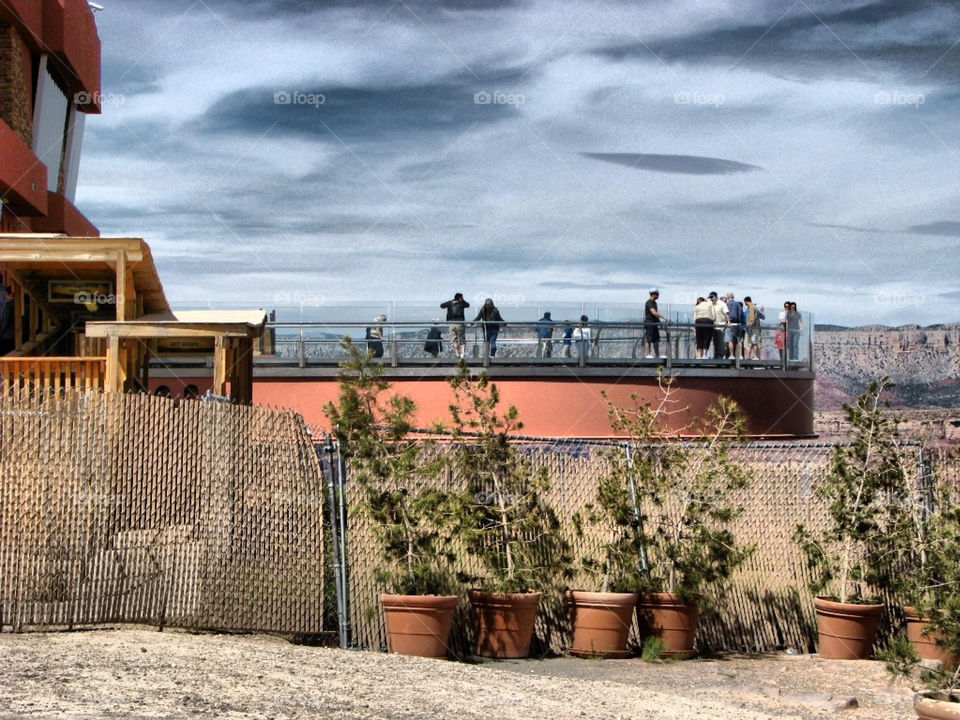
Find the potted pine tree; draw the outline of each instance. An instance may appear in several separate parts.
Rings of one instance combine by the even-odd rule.
[[[603,540],[597,552],[581,558],[581,570],[594,581],[594,590],[571,590],[566,593],[570,614],[572,633],[569,653],[581,657],[623,658],[629,656],[628,640],[640,591],[644,586],[643,568],[644,550],[637,532],[639,513],[636,501],[636,487],[612,473],[600,478],[595,502],[586,506],[585,518],[578,513],[573,516],[574,529],[583,542],[585,521],[603,536]]]
[[[921,661],[925,666],[919,671],[919,680],[925,689],[915,696],[915,710],[918,717],[927,719],[960,718],[960,506],[956,502],[955,493],[946,482],[925,491],[920,487],[921,502],[906,507],[897,529],[908,528],[903,536],[901,560],[913,560],[911,570],[898,576],[902,582],[896,587],[912,605],[905,608],[907,619],[907,637],[895,638],[890,648],[880,655],[895,674],[916,677]]]
[[[454,461],[467,480],[467,490],[459,495],[454,529],[466,552],[475,564],[476,571],[463,576],[475,586],[468,593],[472,608],[475,652],[482,657],[519,658],[529,656],[537,610],[543,593],[557,587],[557,579],[569,570],[570,557],[556,512],[543,497],[550,485],[546,469],[534,471],[528,457],[524,456],[509,437],[522,428],[515,406],[501,412],[499,391],[485,373],[473,378],[463,363],[457,375],[451,378],[454,400],[450,407],[455,445]]]
[[[919,634],[920,647],[928,651],[926,661],[934,660],[932,666],[922,670],[920,677],[927,688],[915,696],[914,706],[916,714],[923,720],[960,719],[960,628],[960,509],[955,505],[949,509],[944,509],[931,529],[931,535],[940,540],[935,553],[938,557],[932,559],[936,569],[928,574],[928,578],[936,577],[937,589],[925,593],[918,600],[917,610],[924,623]],[[909,647],[916,654],[916,642]]]
[[[750,482],[749,472],[730,456],[730,443],[743,437],[745,423],[735,403],[724,398],[696,423],[697,442],[683,442],[680,431],[668,430],[667,415],[677,412],[670,381],[661,379],[661,399],[655,406],[634,396],[632,408],[622,408],[607,400],[611,427],[628,438],[626,445],[611,456],[609,473],[601,480],[597,504],[605,510],[614,531],[605,549],[601,567],[617,588],[641,592],[637,610],[641,636],[659,646],[661,654],[683,658],[693,653],[699,608],[710,587],[725,580],[746,560],[753,548],[738,543],[729,526],[742,512],[735,495]]]
[[[351,480],[363,490],[359,510],[367,514],[380,545],[381,556],[375,577],[386,591],[380,595],[390,651],[402,654],[436,657],[446,657],[448,640],[458,599],[450,541],[451,527],[448,521],[453,496],[437,487],[436,481],[444,463],[441,456],[430,452],[430,443],[410,436],[415,405],[406,395],[388,395],[389,384],[382,376],[382,365],[372,362],[370,353],[360,351],[346,338],[341,343],[348,356],[340,368],[338,401],[324,406],[351,472]]]
[[[891,538],[891,561],[899,571],[892,574],[891,585],[896,595],[906,603],[903,608],[906,624],[906,635],[920,659],[940,662],[951,667],[957,664],[957,655],[950,650],[948,641],[930,622],[930,618],[946,608],[958,590],[957,568],[960,563],[960,509],[951,497],[953,493],[947,482],[932,484],[918,482],[904,488],[898,502],[893,504],[894,523]]]
[[[921,720],[957,720],[960,716],[960,599],[960,507],[942,507],[929,526],[935,557],[929,558],[938,569],[925,575],[929,578],[936,577],[936,589],[928,588],[917,599],[917,612],[921,617],[926,638],[920,645],[902,637],[895,638],[890,648],[881,655],[890,670],[896,674],[919,679],[923,689],[914,696],[914,710]],[[917,649],[928,651],[923,658]]]
[[[809,586],[813,592],[821,656],[834,659],[869,658],[884,605],[871,592],[891,585],[889,551],[893,528],[892,510],[908,483],[901,459],[897,422],[883,411],[889,405],[883,394],[893,385],[888,377],[878,381],[872,381],[854,405],[844,404],[844,410],[849,429],[849,442],[835,444],[829,475],[816,491],[828,504],[830,524],[823,532],[815,533],[798,523],[793,538],[801,547],[813,578]]]

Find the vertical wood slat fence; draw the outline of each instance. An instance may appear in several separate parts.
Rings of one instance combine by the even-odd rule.
[[[0,360],[0,392],[6,395],[12,392],[29,388],[41,392],[48,391],[75,390],[92,391],[102,389],[105,374],[106,358],[101,356],[79,358],[47,356],[40,357],[28,356],[2,356]]]
[[[323,553],[322,489],[316,452],[301,418],[293,412],[215,402],[173,400],[147,395],[60,392],[9,393],[0,396],[0,628],[18,631],[31,628],[129,622],[196,628],[316,633],[323,629]]]

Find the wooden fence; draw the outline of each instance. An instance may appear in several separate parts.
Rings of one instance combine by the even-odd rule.
[[[321,484],[317,456],[300,417],[291,412],[213,402],[175,400],[145,395],[66,392],[16,393],[0,395],[0,627],[7,629],[127,622],[198,628],[314,633],[322,630],[324,565]]]

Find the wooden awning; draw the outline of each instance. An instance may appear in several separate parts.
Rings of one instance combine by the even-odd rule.
[[[130,341],[141,341],[145,346],[149,341],[167,338],[211,338],[214,345],[214,372],[213,393],[228,396],[234,401],[248,403],[252,401],[253,342],[262,334],[267,318],[264,309],[231,311],[218,310],[172,311],[143,316],[134,320],[86,322],[87,337],[107,338],[106,390],[122,390],[124,385],[130,354],[125,348]]]
[[[170,311],[148,244],[141,238],[79,237],[52,234],[17,233],[0,235],[0,261],[13,283],[29,295],[47,314],[60,319],[69,319],[69,304],[58,303],[52,289],[58,285],[68,288],[74,283],[81,292],[85,286],[108,281],[115,297],[115,320],[132,319],[146,314],[165,313]]]
[[[171,311],[153,314],[122,322],[104,321],[94,321],[86,323],[86,334],[90,337],[114,337],[143,339],[205,337],[257,338],[261,335],[266,319],[266,313],[263,309],[251,310],[207,310]]]

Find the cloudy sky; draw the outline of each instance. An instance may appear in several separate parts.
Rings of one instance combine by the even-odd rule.
[[[88,119],[77,204],[106,235],[141,235],[151,244],[169,299],[179,307],[215,302],[270,307],[297,302],[323,308],[358,300],[440,302],[460,290],[471,300],[489,296],[516,305],[582,300],[592,304],[643,302],[651,285],[661,287],[661,302],[684,308],[710,289],[746,294],[773,308],[789,297],[825,324],[960,322],[960,6],[945,0],[647,0],[100,0],[105,9],[96,15],[103,48],[103,114]]]

